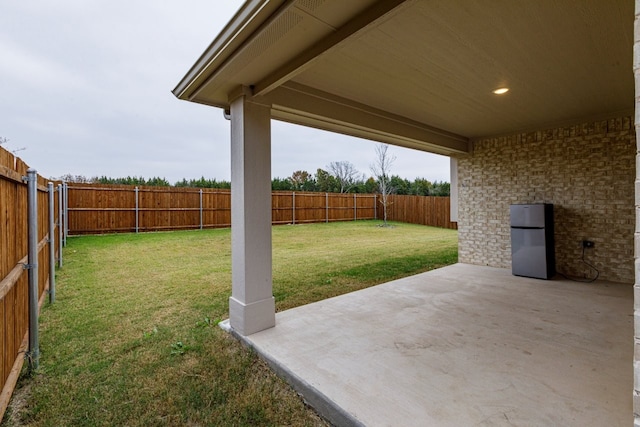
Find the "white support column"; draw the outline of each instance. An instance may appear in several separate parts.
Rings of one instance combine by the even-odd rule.
[[[270,107],[252,102],[247,90],[231,100],[231,167],[232,189],[231,197],[232,229],[232,295],[230,299],[230,325],[233,330],[244,336],[275,326],[275,302],[272,292],[271,196],[271,152]]]

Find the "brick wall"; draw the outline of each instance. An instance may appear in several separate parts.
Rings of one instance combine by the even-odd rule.
[[[586,123],[580,125],[473,141],[473,155],[458,158],[459,211],[459,262],[511,268],[509,214],[509,205],[517,203],[554,203],[556,263],[559,272],[580,277],[592,277],[593,272],[580,261],[582,254],[581,240],[588,239],[595,242],[595,248],[587,250],[585,258],[600,270],[600,278],[612,281],[634,283],[634,246],[633,235],[635,224],[634,193],[635,167],[635,136],[632,116]]]

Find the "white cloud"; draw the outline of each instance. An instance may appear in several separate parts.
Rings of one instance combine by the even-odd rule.
[[[3,2],[0,18],[0,136],[7,137],[14,148],[26,146],[27,150],[19,153],[24,160],[47,176],[57,176],[67,173],[89,176],[163,176],[171,181],[202,176],[229,180],[229,123],[223,118],[220,110],[177,100],[170,92],[241,5],[241,0],[210,1],[206,0],[188,0],[172,2],[105,0],[84,1],[78,0],[31,0]],[[299,168],[312,173],[336,160],[350,160],[362,173],[369,174],[369,165],[374,159],[374,143],[274,121],[273,126],[273,176],[286,177]],[[424,153],[392,147],[398,159],[392,172],[410,179],[420,176],[433,180],[448,180],[448,160]]]
[[[34,91],[57,94],[65,90],[79,90],[83,85],[83,80],[81,76],[74,75],[73,71],[45,57],[25,46],[20,45],[5,37],[0,37],[0,52],[2,52],[2,59],[0,63],[0,79],[4,81],[3,85],[26,87]]]

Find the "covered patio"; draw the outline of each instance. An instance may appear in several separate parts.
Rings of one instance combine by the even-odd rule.
[[[230,328],[314,396],[315,408],[330,408],[343,423],[360,422],[369,425],[547,425],[640,425],[640,362],[633,362],[633,348],[640,349],[638,326],[633,331],[633,282],[639,283],[640,182],[637,178],[637,89],[640,73],[640,0],[623,0],[511,1],[475,2],[448,0],[247,0],[172,92],[180,99],[221,108],[231,123],[232,236],[232,294],[229,301]],[[451,157],[451,213],[459,231],[459,260],[462,264],[276,315],[271,276],[271,123],[274,119]],[[511,277],[510,204],[554,204],[555,261],[559,272],[578,278],[600,277],[594,286],[559,280],[547,282]],[[585,253],[583,239],[594,243]]]
[[[633,352],[633,290],[629,285],[600,282],[594,285],[563,280],[544,281],[512,276],[510,270],[462,264],[451,266],[282,312],[276,315],[277,327],[241,338],[264,358],[301,393],[308,402],[336,425],[399,426],[622,426],[632,424],[632,401],[629,391],[633,386],[632,362]]]

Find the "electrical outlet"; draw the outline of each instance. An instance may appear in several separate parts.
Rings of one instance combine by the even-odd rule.
[[[582,243],[582,247],[585,248],[593,248],[594,246],[594,242],[589,240],[583,240]]]

